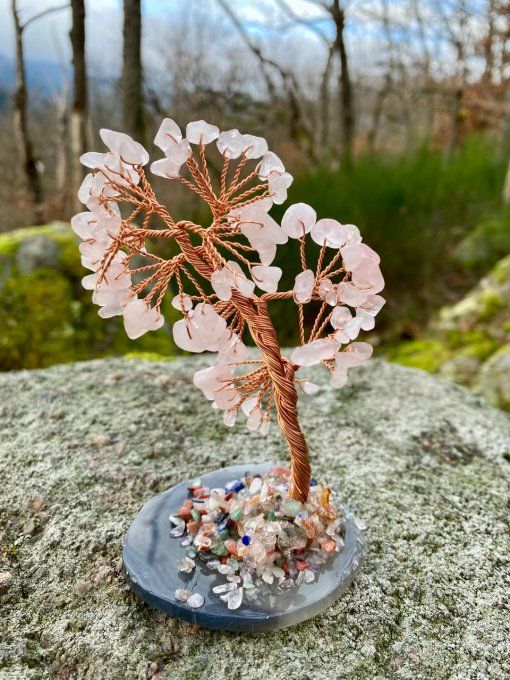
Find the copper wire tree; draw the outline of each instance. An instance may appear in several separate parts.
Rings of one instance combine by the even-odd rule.
[[[125,134],[101,129],[101,136],[110,151],[82,155],[82,163],[91,168],[78,194],[89,210],[73,217],[72,228],[81,238],[82,263],[94,273],[84,278],[83,285],[92,290],[101,317],[123,315],[127,333],[132,339],[164,325],[160,307],[169,288],[174,290],[173,304],[184,316],[172,326],[175,343],[185,351],[218,353],[212,366],[196,373],[193,381],[223,414],[225,424],[232,427],[239,409],[246,415],[248,428],[266,434],[274,410],[291,452],[291,497],[304,502],[308,496],[311,474],[307,444],[298,420],[297,387],[310,394],[319,388],[295,375],[301,367],[321,363],[330,371],[332,386],[344,385],[348,368],[362,364],[373,352],[368,343],[352,342],[361,330],[373,329],[375,315],[385,302],[378,294],[385,285],[379,269],[379,257],[361,241],[358,228],[329,219],[317,220],[315,210],[302,202],[288,207],[280,227],[268,213],[273,203],[284,203],[292,179],[277,156],[268,150],[264,138],[241,134],[236,130],[222,132],[201,120],[187,124],[185,139],[175,122],[165,118],[154,140],[166,157],[151,164],[152,173],[180,182],[209,205],[212,221],[207,227],[188,221],[175,221],[167,208],[158,201],[142,167],[150,160],[144,148]],[[294,300],[301,344],[287,358],[283,356],[267,307],[271,300]],[[299,240],[301,270],[292,290],[277,291],[282,269],[271,266],[278,245],[284,245],[289,237]],[[206,146],[214,141],[223,160],[220,174],[213,183],[206,155]],[[153,242],[157,239],[172,239],[179,252],[168,259],[158,255]],[[247,330],[260,351],[259,359],[247,359],[243,338]],[[313,302],[318,310],[308,336],[305,331],[304,306]],[[308,267],[307,234],[315,244],[315,271]]]

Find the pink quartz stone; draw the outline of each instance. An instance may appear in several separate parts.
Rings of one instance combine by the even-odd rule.
[[[215,393],[226,385],[226,381],[231,379],[234,369],[226,364],[216,364],[214,366],[194,372],[193,383],[202,391],[206,399],[211,400],[215,400]]]
[[[203,120],[198,120],[200,121],[189,122],[186,128],[186,137],[189,142],[195,144],[208,144],[217,139],[219,135],[219,127],[209,124]]]
[[[259,176],[262,179],[267,179],[270,173],[275,171],[281,173],[285,171],[284,165],[280,158],[274,153],[269,150],[263,157],[258,170]]]
[[[164,151],[171,145],[182,141],[182,134],[180,128],[175,122],[175,121],[169,118],[165,118],[162,122],[158,131],[154,139],[154,144]]]
[[[181,300],[181,295],[177,295],[172,299],[171,304],[175,309],[185,312],[191,310],[193,306],[193,301],[189,295],[183,294]]]
[[[278,287],[278,283],[282,275],[282,271],[279,267],[259,265],[260,266],[253,266],[251,270],[252,271],[252,275],[256,285],[261,289],[269,293],[275,293]]]
[[[212,273],[210,281],[214,291],[220,300],[227,301],[231,299],[232,295],[232,287],[234,283],[234,276],[225,266],[220,270],[216,270]]]
[[[135,339],[147,332],[151,330],[156,330],[162,327],[164,323],[163,317],[157,309],[149,307],[146,302],[140,299],[132,299],[126,306],[123,312],[125,329],[127,334],[130,339]]]
[[[255,159],[259,158],[265,154],[268,150],[267,142],[264,138],[256,136],[249,134],[244,134],[243,137],[244,142],[243,151],[246,157],[250,159]]]
[[[361,291],[351,283],[347,282],[342,282],[337,286],[338,299],[339,301],[352,307],[356,307],[365,303],[367,299],[367,293]]]
[[[287,190],[293,182],[293,176],[286,172],[281,173],[273,170],[268,177],[268,189],[272,199],[275,204],[283,204],[287,199]]]
[[[316,211],[310,206],[304,203],[297,203],[289,207],[286,211],[282,219],[281,226],[284,232],[291,238],[300,238],[311,231],[316,222]]]
[[[328,304],[332,306],[336,305],[338,301],[337,290],[336,286],[330,281],[332,280],[326,278],[321,280],[318,287],[317,291],[319,296]]]
[[[88,211],[85,211],[73,216],[71,219],[71,229],[83,240],[91,238],[93,229],[98,221],[98,216]]]
[[[315,242],[321,246],[326,245],[327,247],[340,248],[347,242],[348,234],[346,228],[337,221],[333,219],[326,218],[318,221],[311,230],[311,236],[314,242]]]
[[[172,160],[168,158],[164,158],[159,160],[152,163],[150,167],[151,172],[156,175],[166,178],[177,178],[180,173],[180,165],[176,163]]]
[[[114,131],[102,128],[100,134],[102,140],[110,150],[120,156],[123,162],[133,165],[145,165],[149,160],[149,155],[142,145],[135,141],[127,134]]]
[[[332,359],[339,348],[340,344],[337,340],[330,338],[322,338],[298,347],[294,349],[291,355],[291,361],[300,366],[311,366],[317,364],[326,359]]]
[[[166,147],[165,151],[165,155],[167,159],[179,167],[188,160],[191,154],[191,148],[188,140],[182,140],[178,142],[172,142]]]
[[[334,309],[330,319],[330,322],[333,328],[338,329],[343,329],[346,323],[347,323],[352,319],[352,315],[350,311],[347,307],[341,306],[336,306]]]
[[[378,265],[374,261],[364,258],[361,262],[352,272],[352,281],[355,286],[367,294],[375,294],[381,291],[385,285],[383,276]]]
[[[295,283],[293,289],[294,300],[300,304],[306,303],[311,300],[315,281],[315,276],[313,270],[305,270],[295,277]]]
[[[382,308],[386,301],[382,296],[378,295],[368,295],[366,301],[362,304],[360,308],[365,312],[370,315],[375,317]]]
[[[247,297],[252,297],[255,289],[255,283],[250,279],[247,276],[243,271],[240,265],[234,261],[228,261],[227,263],[233,280],[233,284],[241,294]]]
[[[227,159],[236,159],[241,155],[245,147],[245,141],[243,135],[242,136],[236,128],[231,130],[220,133],[217,142],[217,147],[220,153]]]

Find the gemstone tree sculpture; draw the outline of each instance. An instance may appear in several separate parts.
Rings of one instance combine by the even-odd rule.
[[[361,330],[370,331],[385,300],[378,294],[384,287],[377,254],[363,242],[356,226],[318,218],[314,209],[303,202],[289,206],[280,225],[268,214],[272,204],[284,203],[292,178],[277,155],[269,151],[265,139],[233,130],[223,132],[202,120],[187,124],[185,138],[174,120],[164,119],[154,141],[165,155],[150,166],[152,173],[181,183],[208,204],[212,215],[209,226],[174,220],[168,209],[157,200],[143,169],[150,160],[146,149],[125,134],[104,129],[99,133],[109,152],[84,154],[80,161],[91,170],[80,187],[79,196],[88,209],[72,218],[72,227],[81,239],[82,264],[93,272],[82,280],[85,288],[92,290],[101,318],[123,315],[127,335],[133,339],[164,325],[160,305],[169,288],[175,293],[171,304],[183,314],[172,326],[175,345],[188,352],[216,352],[213,365],[194,374],[194,383],[222,414],[225,426],[233,426],[240,410],[245,415],[247,428],[265,435],[275,413],[288,444],[291,462],[290,497],[304,503],[308,497],[311,477],[307,445],[298,421],[297,390],[312,394],[318,387],[297,375],[300,368],[321,363],[329,370],[333,387],[344,386],[349,368],[361,365],[373,353],[370,344],[354,341]],[[301,344],[285,359],[267,308],[273,300],[286,300],[295,305]],[[296,276],[293,290],[277,291],[282,269],[272,265],[278,247],[286,244],[289,238],[299,242],[301,272]],[[217,182],[212,181],[205,147],[214,143],[223,161]],[[153,245],[156,239],[171,239],[174,255],[165,259]],[[248,332],[261,352],[257,359],[247,359],[243,339]],[[309,334],[305,333],[305,308],[317,311]]]

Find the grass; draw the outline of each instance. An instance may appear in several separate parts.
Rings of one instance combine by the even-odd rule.
[[[439,305],[462,293],[471,281],[459,268],[452,255],[456,246],[486,219],[497,219],[501,211],[501,192],[507,160],[497,142],[487,135],[468,138],[447,161],[442,152],[424,147],[405,156],[367,155],[358,157],[351,171],[323,169],[297,175],[289,193],[289,203],[302,201],[314,205],[319,217],[333,217],[344,223],[353,223],[360,227],[365,241],[380,253],[387,286],[385,292],[389,303],[382,314],[383,328],[394,337],[415,336]],[[287,280],[281,284],[291,286],[299,265],[297,249],[291,255],[282,248],[278,264],[284,268]],[[291,340],[290,329],[285,339]]]

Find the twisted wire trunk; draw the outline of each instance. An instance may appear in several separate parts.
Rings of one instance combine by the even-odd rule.
[[[233,290],[232,302],[248,325],[252,336],[262,355],[272,382],[274,399],[280,427],[289,447],[291,462],[291,478],[290,497],[305,503],[309,494],[311,471],[307,444],[299,423],[297,413],[297,394],[293,379],[294,367],[282,357],[275,330],[268,314],[266,301],[260,300],[250,300]],[[183,231],[175,236],[186,258],[202,276],[210,280],[213,269],[212,263],[207,262],[207,254],[201,249],[193,246],[188,235]]]
[[[294,382],[294,367],[282,357],[275,330],[270,319],[267,309],[267,304],[263,301],[257,301],[254,305],[245,298],[239,295],[234,295],[234,303],[247,322],[252,336],[262,355],[272,381],[274,400],[280,427],[289,447],[291,462],[291,479],[290,496],[304,503],[307,499],[310,486],[311,470],[306,440],[299,424],[297,412],[297,394]]]

